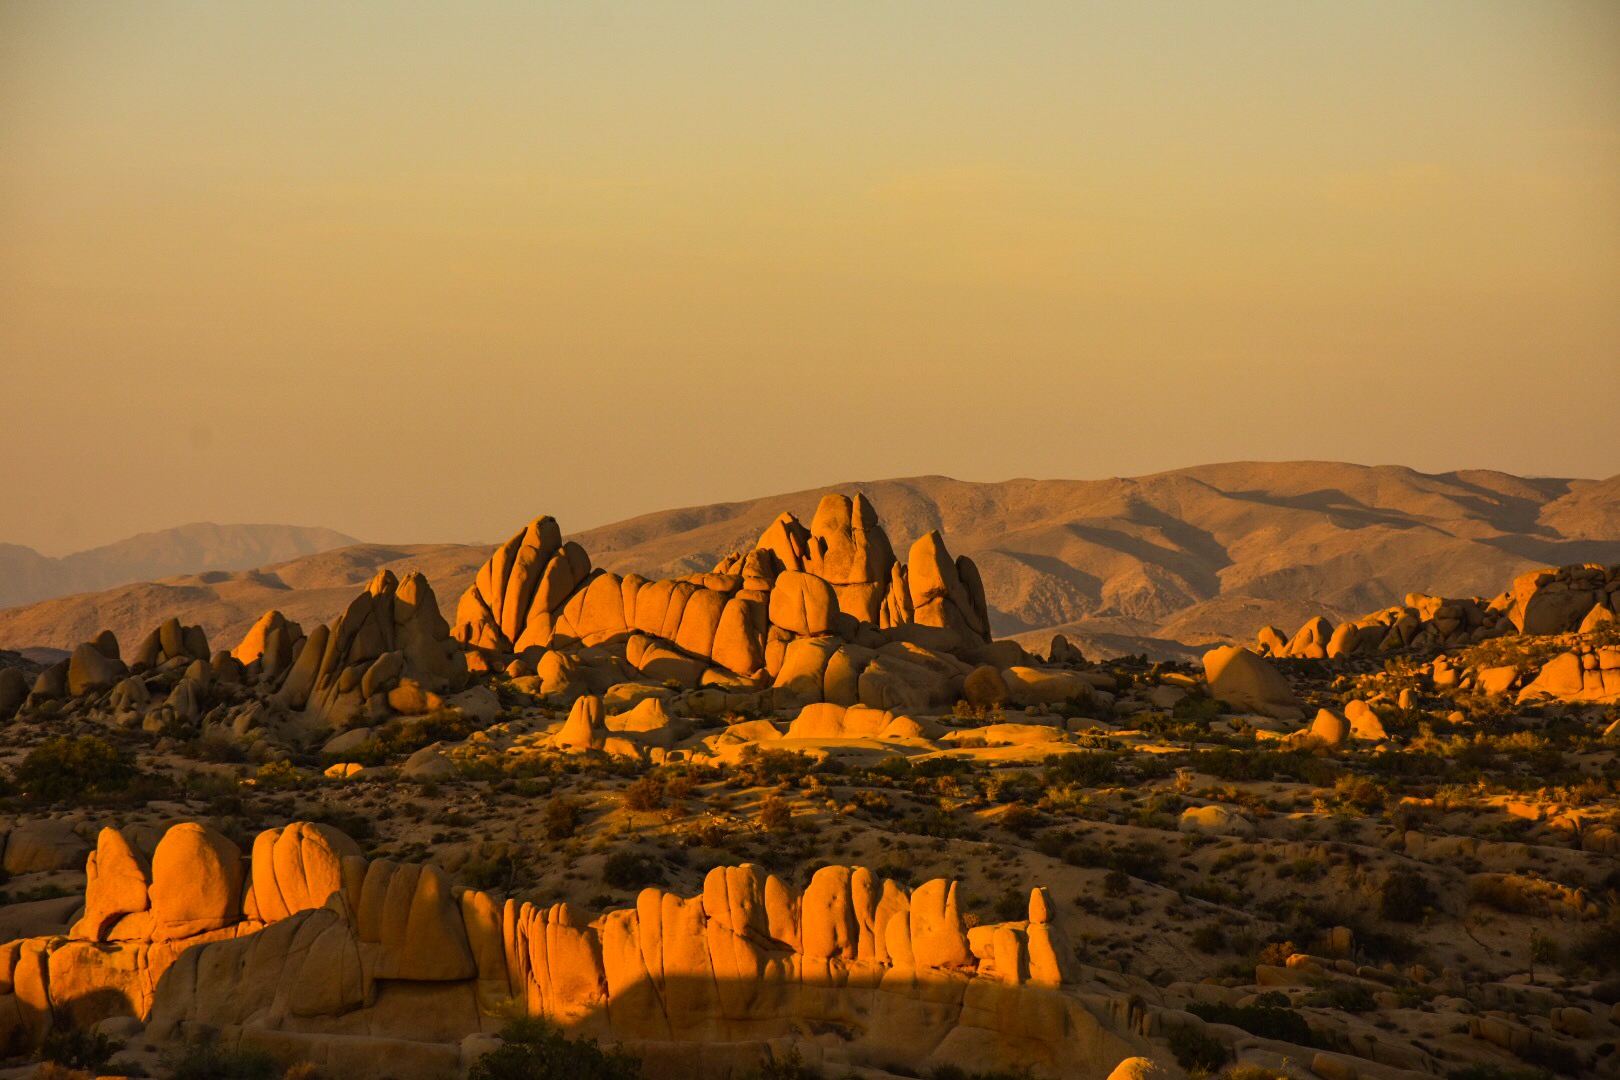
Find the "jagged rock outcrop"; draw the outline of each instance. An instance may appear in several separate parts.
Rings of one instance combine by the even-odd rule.
[[[228,1045],[243,1042],[287,1051],[348,1077],[430,1076],[454,1067],[462,1037],[496,1027],[514,1008],[642,1053],[650,1076],[720,1076],[755,1066],[766,1052],[797,1043],[813,1063],[876,1065],[899,1060],[977,1068],[1029,1066],[1053,1078],[1095,1076],[1152,1047],[1111,1024],[1076,993],[1073,954],[1044,889],[1033,890],[1023,920],[968,926],[953,882],[934,880],[909,890],[862,867],[823,866],[802,892],[751,864],[714,868],[697,897],[644,889],[634,907],[590,917],[568,903],[542,907],[452,887],[438,868],[364,859],[348,838],[328,827],[297,823],[259,835],[248,859],[223,836],[189,822],[169,829],[148,862],[126,835],[105,829],[88,861],[85,913],[68,937],[22,939],[0,947],[0,1044],[10,1052],[27,1051],[53,1026],[86,1025],[117,1015],[148,1020],[147,1037],[160,1042],[204,1029]]]
[[[289,620],[278,610],[270,610],[260,617],[231,652],[231,656],[251,674],[261,674],[267,679],[274,680],[290,669],[296,660],[306,639],[300,623]]]
[[[710,572],[657,581],[593,570],[585,551],[563,540],[552,518],[539,518],[494,552],[458,605],[454,637],[468,646],[500,655],[535,653],[535,672],[553,654],[575,657],[601,647],[647,680],[690,687],[739,683],[775,687],[786,707],[826,700],[884,708],[946,706],[955,701],[965,669],[961,659],[987,647],[990,637],[983,585],[971,559],[952,559],[936,531],[914,543],[908,563],[899,563],[868,499],[830,494],[823,499],[809,529],[786,513],[765,530],[753,550],[729,554]],[[551,685],[580,681],[566,678],[578,661],[551,661]]]
[[[170,618],[149,633],[135,649],[130,660],[131,669],[138,672],[179,662],[186,664],[196,660],[208,661],[212,659],[206,634],[200,626],[182,626],[178,619]]]
[[[289,708],[300,709],[321,726],[343,728],[393,715],[388,694],[405,682],[432,692],[461,690],[467,683],[467,666],[460,646],[452,640],[429,583],[418,573],[410,573],[401,581],[385,570],[377,575],[330,628],[318,627],[305,642],[280,691],[280,702]]]
[[[1282,658],[1336,659],[1409,650],[1419,651],[1458,647],[1506,634],[1547,635],[1589,631],[1614,618],[1620,603],[1620,565],[1579,564],[1530,572],[1517,577],[1510,588],[1495,598],[1447,598],[1418,593],[1409,593],[1401,604],[1335,626],[1320,617],[1309,620],[1292,639],[1284,639],[1281,630],[1268,626],[1258,631],[1255,651],[1261,655]]]

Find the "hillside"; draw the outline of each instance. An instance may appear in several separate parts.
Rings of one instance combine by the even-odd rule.
[[[1141,477],[1089,481],[1033,480],[975,483],[932,477],[850,483],[745,501],[663,511],[575,534],[600,568],[656,576],[710,568],[728,552],[748,547],[783,509],[809,520],[822,493],[864,491],[876,506],[899,552],[930,528],[943,530],[953,553],[971,555],[981,568],[995,632],[1042,648],[1058,629],[1092,652],[1184,656],[1211,642],[1251,638],[1267,622],[1293,628],[1317,613],[1337,619],[1382,607],[1415,590],[1454,595],[1493,595],[1525,568],[1585,561],[1620,562],[1620,480],[1531,479],[1480,470],[1431,475],[1400,467],[1294,462],[1213,464]],[[203,575],[132,586],[0,612],[0,647],[71,646],[108,625],[123,639],[139,636],[169,612],[202,625],[217,642],[233,641],[261,611],[274,606],[308,625],[335,617],[355,589],[381,567],[422,569],[449,615],[491,545],[410,547],[357,545],[268,566],[262,572]]]
[[[71,594],[97,591],[128,583],[216,571],[247,570],[357,543],[356,538],[325,528],[267,524],[218,525],[210,523],[195,523],[140,535],[54,559],[22,545],[0,543],[0,607],[8,607]]]
[[[308,627],[333,619],[380,568],[402,575],[415,568],[428,576],[448,608],[488,553],[488,546],[432,545],[393,546],[362,544],[320,553],[255,570],[218,571],[125,585],[99,592],[57,598],[0,612],[0,640],[15,642],[14,648],[42,647],[68,649],[108,627],[128,646],[172,614],[203,627],[215,646],[232,647],[261,614],[273,608]]]

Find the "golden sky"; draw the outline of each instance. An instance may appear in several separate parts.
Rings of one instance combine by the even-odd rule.
[[[541,511],[573,530],[665,507],[749,497],[844,480],[933,473],[976,479],[1131,475],[1217,460],[1310,458],[1597,477],[1620,471],[1620,4],[1547,0],[1026,3],[118,3],[0,0],[0,456],[13,480],[0,504],[0,539],[60,552],[190,520],[320,523],[375,540],[498,539]]]

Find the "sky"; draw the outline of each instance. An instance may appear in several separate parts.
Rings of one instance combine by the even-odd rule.
[[[145,3],[0,0],[0,452],[8,478],[0,538],[57,554],[188,521],[309,523],[384,542],[499,539],[542,512],[572,531],[661,509],[900,475],[1099,478],[1233,459],[1318,459],[1600,478],[1620,470],[1620,4],[1550,0],[1103,2],[532,3]]]

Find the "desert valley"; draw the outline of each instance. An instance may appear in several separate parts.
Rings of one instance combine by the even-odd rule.
[[[1302,463],[1213,466],[1127,481],[977,485],[926,477],[662,513],[571,536],[541,515],[497,546],[354,544],[340,534],[274,534],[325,551],[41,600],[0,613],[0,714],[6,719],[0,1041],[21,1076],[548,1077],[538,1061],[580,1076],[845,1077],[1469,1077],[1614,1074],[1620,1065],[1620,523],[1615,481],[1587,482]],[[247,559],[250,534],[216,529]]]
[[[0,0],[0,1080],[1620,1080],[1620,144],[1620,4],[1613,0],[588,1]]]

